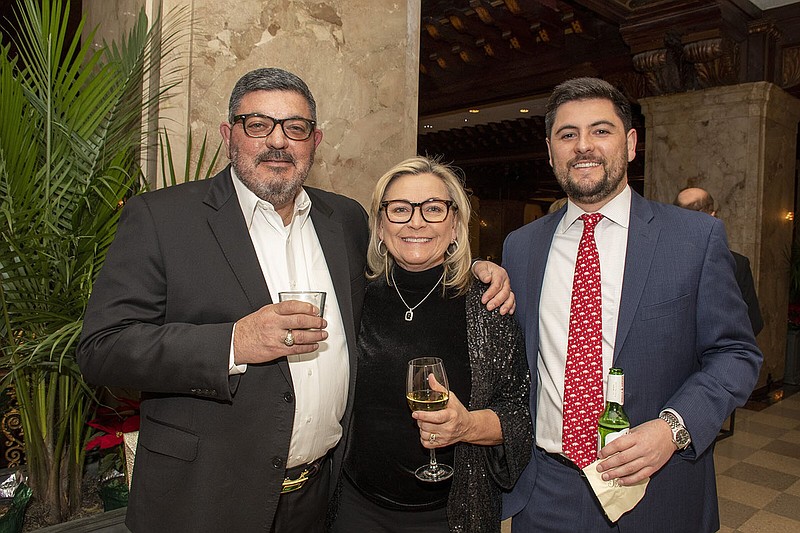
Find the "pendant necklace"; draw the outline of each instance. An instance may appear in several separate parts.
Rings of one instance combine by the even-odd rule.
[[[402,296],[394,279],[393,268],[391,272],[391,277],[392,283],[396,291],[402,302],[406,306],[407,310],[404,317],[406,322],[412,322],[414,315],[413,311],[418,307],[433,293],[436,288],[442,281],[444,277],[445,273],[443,272],[439,279],[436,283],[420,302],[417,303],[414,307],[410,307],[406,302]]]

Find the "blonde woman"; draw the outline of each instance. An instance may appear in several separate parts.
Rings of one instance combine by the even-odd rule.
[[[529,459],[531,448],[531,424],[528,405],[529,378],[522,334],[513,317],[487,310],[480,300],[486,286],[473,278],[470,271],[471,257],[468,240],[469,202],[460,180],[450,167],[423,157],[414,157],[399,164],[382,176],[376,185],[370,209],[371,238],[368,257],[371,282],[367,289],[358,344],[360,349],[351,435],[348,441],[335,532],[499,532],[501,490],[510,489]],[[434,412],[410,412],[405,397],[405,378],[408,359],[431,354],[443,359],[451,385],[447,409]],[[416,480],[414,470],[428,461],[429,448],[435,448],[439,462],[454,466],[455,474],[450,480],[432,483]]]

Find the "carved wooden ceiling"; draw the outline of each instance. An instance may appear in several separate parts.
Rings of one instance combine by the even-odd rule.
[[[764,11],[748,0],[422,0],[419,113],[423,117],[450,112],[462,108],[524,98],[546,97],[555,85],[574,76],[595,76],[604,78],[622,90],[637,108],[639,98],[753,81],[772,82],[800,97],[800,2]],[[484,199],[544,199],[562,195],[548,166],[542,116],[535,116],[419,135],[418,152],[441,156],[462,168],[473,191]],[[640,191],[643,174],[643,152],[628,173]],[[635,124],[640,131],[641,151],[646,137],[641,116]]]

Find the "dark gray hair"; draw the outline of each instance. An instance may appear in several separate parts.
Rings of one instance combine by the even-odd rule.
[[[309,106],[311,114],[311,120],[316,121],[316,103],[312,94],[305,82],[293,73],[277,68],[261,68],[249,72],[238,80],[231,93],[229,104],[229,122],[233,122],[234,117],[244,96],[255,91],[291,91],[302,95],[306,100]]]
[[[609,83],[597,78],[584,77],[567,80],[555,87],[546,105],[545,123],[547,139],[551,138],[552,129],[557,109],[562,105],[569,102],[593,99],[601,99],[610,100],[614,106],[616,112],[623,124],[626,132],[632,128],[632,110],[629,102],[621,92]]]

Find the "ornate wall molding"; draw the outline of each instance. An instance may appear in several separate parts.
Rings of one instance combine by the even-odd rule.
[[[667,47],[636,54],[633,58],[633,67],[645,77],[649,92],[653,95],[661,95],[681,91],[683,86],[681,79],[680,67],[674,54]]]
[[[782,88],[786,88],[793,87],[800,84],[800,45],[792,47],[784,48],[782,52],[781,85]]]
[[[635,103],[641,98],[648,96],[648,82],[645,75],[630,71],[624,71],[611,74],[605,77],[605,80],[609,82],[623,92],[628,99]]]
[[[705,88],[737,83],[737,79],[739,63],[739,48],[737,44],[726,38],[714,38],[688,43],[683,48],[684,56],[689,63],[693,64],[700,87]]]
[[[775,21],[771,19],[759,19],[748,24],[748,34],[763,34],[768,38],[772,40],[777,40],[781,38],[781,32],[776,25]]]

